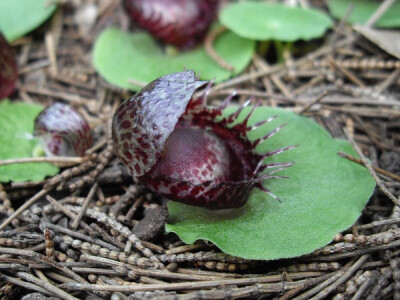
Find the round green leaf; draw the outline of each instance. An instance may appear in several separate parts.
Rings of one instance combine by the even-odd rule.
[[[353,3],[353,8],[350,14],[347,19],[348,22],[354,24],[363,24],[371,17],[373,13],[377,10],[381,3],[380,1],[366,0],[328,0],[328,6],[332,15],[338,19],[342,19],[347,13],[349,6]],[[395,2],[382,16],[375,24],[376,27],[400,27],[400,2]]]
[[[56,5],[54,4],[49,5],[50,1],[46,0],[0,0],[0,32],[1,30],[9,42],[13,41],[36,28],[44,22],[56,9]]]
[[[309,253],[329,243],[335,234],[349,228],[357,219],[372,193],[375,183],[366,169],[338,156],[336,152],[341,151],[354,155],[354,149],[345,141],[332,139],[329,134],[313,121],[285,110],[264,107],[256,109],[250,120],[252,124],[277,114],[277,119],[249,134],[249,139],[255,139],[284,123],[289,124],[271,138],[258,146],[257,150],[264,152],[290,145],[299,145],[299,147],[269,158],[265,162],[279,162],[296,161],[295,165],[277,174],[290,177],[286,179],[275,179],[267,180],[264,185],[283,201],[277,201],[265,193],[257,189],[253,190],[247,203],[243,208],[214,211],[190,206],[170,201],[168,207],[170,217],[166,228],[167,232],[175,232],[185,243],[192,243],[200,239],[211,241],[226,253],[243,258],[267,260],[294,257]],[[231,113],[234,109],[228,109],[225,114]],[[243,118],[250,108],[241,114]]]
[[[34,119],[43,108],[39,105],[28,104],[21,102],[14,102],[12,103],[7,100],[1,100],[0,105],[0,160],[16,158],[25,158],[32,157],[34,150],[37,145],[37,141],[31,138],[34,124]],[[12,181],[16,182],[27,181],[37,181],[42,180],[47,176],[51,176],[57,174],[60,169],[48,163],[25,163],[23,164],[16,164],[0,166],[0,182],[5,182]]]
[[[232,73],[220,67],[208,57],[203,47],[198,47],[193,50],[176,54],[175,56],[170,56],[166,55],[152,37],[146,33],[127,33],[115,28],[104,30],[98,38],[95,44],[93,54],[93,64],[96,69],[107,81],[120,87],[137,91],[141,88],[129,83],[129,79],[145,83],[148,83],[157,78],[167,74],[182,71],[185,69],[194,69],[201,79],[209,80],[213,79],[217,82],[223,81],[231,76],[240,72],[247,66],[251,59],[254,49],[254,42],[249,40],[243,39],[232,33],[226,33],[219,37],[215,44],[215,48],[219,55],[234,67],[235,72]]]
[[[240,36],[251,39],[258,40],[275,40],[291,42],[302,39],[307,40],[321,37],[327,29],[331,28],[332,22],[330,18],[322,12],[312,9],[307,9],[296,7],[291,7],[281,4],[275,4],[259,2],[244,1],[232,4],[223,9],[219,16],[220,22],[228,28]]]

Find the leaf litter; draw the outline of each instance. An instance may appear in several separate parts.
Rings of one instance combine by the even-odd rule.
[[[20,41],[16,49],[20,66],[20,82],[12,99],[46,105],[60,100],[71,104],[87,117],[95,134],[95,143],[83,162],[62,169],[61,173],[45,180],[7,183],[0,185],[2,229],[0,236],[1,283],[0,294],[8,298],[37,296],[41,299],[56,296],[67,299],[86,298],[92,296],[108,299],[112,296],[127,299],[153,298],[176,299],[222,298],[229,294],[232,298],[273,297],[306,299],[315,296],[319,299],[326,297],[348,298],[354,296],[373,299],[379,296],[392,297],[399,295],[398,275],[400,236],[400,213],[399,206],[377,188],[355,225],[336,234],[330,244],[301,257],[271,261],[253,261],[227,255],[208,242],[200,241],[187,245],[181,242],[175,235],[155,232],[142,241],[131,231],[145,219],[154,219],[158,226],[166,221],[161,212],[165,203],[129,177],[115,158],[109,140],[109,120],[117,104],[131,94],[105,82],[94,72],[89,56],[95,37],[109,24],[126,29],[127,20],[120,7],[112,1],[96,0],[99,14],[96,23],[86,36],[80,36],[78,27],[71,23],[76,3],[61,5],[62,21],[47,23],[41,33]],[[400,142],[398,119],[400,115],[398,61],[347,26],[339,26],[305,53],[292,53],[282,65],[256,55],[245,72],[213,87],[209,94],[209,101],[214,104],[237,88],[237,104],[253,96],[263,100],[263,105],[299,112],[317,122],[336,138],[349,139],[360,148],[378,179],[394,200],[399,198],[400,184],[393,176],[380,175],[379,167],[398,177]],[[54,43],[44,43],[45,36],[52,36],[61,31]],[[327,89],[331,93],[310,106],[311,102]]]

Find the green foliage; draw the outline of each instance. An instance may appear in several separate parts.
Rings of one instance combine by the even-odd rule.
[[[121,87],[137,91],[139,87],[129,83],[129,79],[146,83],[166,74],[183,71],[185,69],[194,69],[201,79],[209,80],[214,79],[219,82],[239,73],[247,66],[251,59],[254,49],[254,42],[239,37],[232,33],[226,33],[219,37],[215,44],[215,48],[221,57],[233,66],[235,70],[233,74],[228,71],[223,69],[208,57],[203,47],[199,47],[193,50],[186,52],[178,53],[173,56],[165,54],[158,44],[146,33],[136,33],[132,34],[123,32],[115,28],[104,30],[98,38],[95,44],[93,52],[93,62],[96,69],[105,79],[114,84]]]
[[[48,5],[49,0],[0,0],[0,31],[2,31],[7,40],[10,42],[15,40],[36,28],[40,25],[57,9],[55,4]]]
[[[275,162],[296,161],[295,165],[277,174],[290,177],[287,179],[272,179],[265,182],[266,186],[281,199],[281,203],[258,189],[252,191],[249,201],[242,208],[213,211],[169,201],[168,206],[170,217],[166,228],[168,232],[175,232],[185,243],[192,243],[199,239],[210,240],[226,253],[249,259],[260,259],[267,260],[294,257],[308,253],[329,243],[335,234],[348,228],[356,221],[372,193],[375,183],[366,169],[338,156],[336,152],[341,151],[355,155],[351,146],[345,141],[332,139],[329,134],[314,122],[306,118],[284,110],[263,107],[257,108],[250,120],[252,124],[277,114],[277,119],[248,135],[251,140],[262,136],[270,130],[284,123],[289,123],[286,127],[262,144],[258,146],[257,150],[264,152],[290,145],[300,145],[299,147],[270,158],[265,162]],[[234,109],[227,109],[224,113],[229,114]],[[247,109],[241,116],[246,114]]]
[[[345,16],[348,10],[349,6],[353,3],[353,8],[347,20],[349,23],[356,24],[364,24],[372,15],[377,9],[381,3],[380,1],[366,0],[329,0],[328,4],[330,11],[335,18],[341,19]],[[375,24],[376,27],[400,27],[400,2],[395,2],[383,15]]]
[[[0,160],[16,158],[23,158],[32,157],[34,150],[37,145],[37,141],[30,138],[33,131],[34,120],[38,113],[43,109],[41,106],[19,102],[12,103],[7,100],[3,100],[0,104]],[[58,173],[59,169],[51,164],[45,163],[26,163],[22,164],[17,164],[0,166],[0,182],[6,182],[11,181],[18,182],[31,180],[36,181],[43,180],[46,176],[50,176]]]
[[[324,34],[326,30],[332,27],[332,21],[327,15],[317,10],[286,6],[282,4],[275,4],[247,1],[232,4],[223,9],[219,16],[220,22],[228,28],[240,36],[251,39],[258,40],[275,40],[291,42],[302,39],[307,40],[320,37]]]

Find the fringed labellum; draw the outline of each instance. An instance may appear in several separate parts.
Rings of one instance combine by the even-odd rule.
[[[292,163],[278,163],[264,164],[265,158],[293,148],[293,146],[277,149],[261,154],[256,153],[255,148],[258,144],[275,134],[282,126],[276,128],[262,138],[252,141],[247,138],[247,132],[275,119],[271,118],[250,126],[247,123],[258,104],[254,106],[242,122],[235,124],[237,118],[247,103],[239,107],[233,114],[216,121],[230,101],[230,96],[218,107],[209,107],[205,105],[207,90],[198,98],[192,97],[196,90],[208,82],[196,80],[193,70],[163,76],[150,83],[134,96],[121,104],[114,115],[112,129],[117,155],[132,174],[151,190],[170,199],[190,205],[205,207],[211,209],[218,209],[239,207],[245,204],[253,187],[259,188],[276,198],[263,184],[264,180],[271,178],[282,178],[275,173],[294,164]],[[267,169],[273,169],[268,172],[263,172]]]
[[[218,4],[218,0],[124,0],[124,6],[129,15],[136,24],[142,28],[148,31],[157,39],[165,43],[174,45],[181,49],[188,49],[192,48],[202,41],[208,30],[210,25],[214,18]]]
[[[8,97],[13,91],[18,77],[17,66],[13,50],[11,46],[0,31],[0,99]]]
[[[68,105],[61,103],[55,103],[46,108],[36,117],[34,127],[34,134],[39,140],[43,148],[48,156],[83,156],[85,152],[92,144],[92,136],[90,128],[87,122],[82,115],[73,109]]]

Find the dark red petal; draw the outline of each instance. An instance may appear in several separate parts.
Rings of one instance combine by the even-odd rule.
[[[45,150],[48,155],[73,156],[83,156],[85,152],[92,144],[92,136],[90,128],[84,117],[68,105],[61,103],[54,103],[54,104],[46,108],[36,117],[34,127],[34,135],[40,139]]]
[[[156,177],[161,175],[173,178],[183,181],[188,181],[193,184],[200,184],[207,181],[212,181],[216,183],[229,180],[231,175],[230,165],[232,164],[230,152],[225,143],[219,137],[212,133],[195,127],[184,127],[175,129],[166,142],[165,149],[162,155],[148,174],[152,177]]]
[[[253,186],[259,183],[251,179],[237,182],[233,181],[226,181],[215,184],[211,181],[204,182],[201,184],[193,184],[187,181],[178,180],[173,178],[164,176],[154,177],[150,178],[147,174],[139,178],[149,189],[159,194],[175,201],[184,203],[188,205],[203,207],[210,209],[218,209],[235,208],[243,206],[246,202],[249,194]]]
[[[132,19],[142,28],[150,32],[156,38],[165,43],[171,44],[183,49],[188,49],[198,44],[204,37],[215,15],[217,7],[218,1],[214,0],[124,0],[124,5],[126,10]]]
[[[13,49],[2,34],[0,31],[0,100],[7,97],[13,92],[18,77],[17,66]]]
[[[193,70],[163,76],[152,82],[130,99],[123,102],[117,110],[113,118],[113,137],[116,147],[118,157],[123,158],[131,164],[135,164],[133,176],[141,176],[150,170],[163,151],[165,142],[173,131],[181,115],[184,114],[187,105],[196,89],[208,82],[196,80]],[[132,154],[133,159],[129,159],[126,155],[126,150]],[[127,133],[132,133],[132,138],[126,138]],[[142,153],[146,153],[147,157],[144,161]]]

